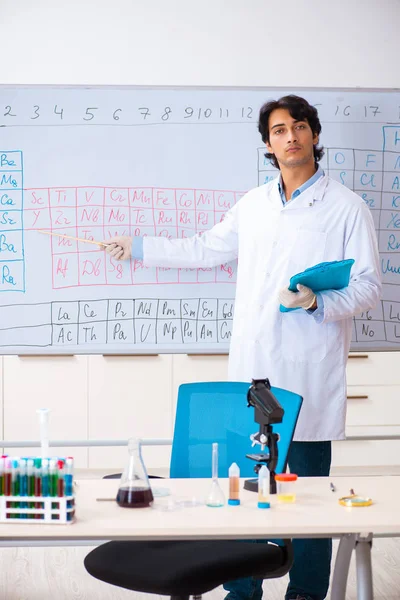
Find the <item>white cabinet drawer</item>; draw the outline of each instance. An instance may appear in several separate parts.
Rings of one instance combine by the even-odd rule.
[[[348,385],[383,385],[396,384],[400,385],[400,352],[395,351],[391,352],[374,352],[366,353],[358,352],[350,354],[347,365],[347,381]]]
[[[336,441],[332,443],[332,467],[362,467],[395,466],[399,466],[400,450],[400,440],[387,440],[371,441],[365,440],[353,441],[345,440],[343,441]],[[356,490],[357,478],[355,478],[355,483],[354,487],[357,493],[364,494],[373,495],[373,490]]]
[[[348,386],[347,391],[347,426],[369,426],[392,425],[400,425],[400,385],[360,386]]]

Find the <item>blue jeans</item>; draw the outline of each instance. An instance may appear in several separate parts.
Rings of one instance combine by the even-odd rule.
[[[290,581],[285,596],[286,600],[294,598],[298,595],[308,597],[312,600],[322,600],[326,597],[329,585],[331,557],[332,553],[332,539],[293,539],[294,563],[289,574]],[[331,461],[331,441],[322,442],[292,442],[289,452],[288,461],[290,471],[304,477],[323,476],[329,476]],[[247,578],[224,583],[224,589],[228,591],[227,600],[262,600],[262,580]],[[256,542],[263,543],[263,539]]]

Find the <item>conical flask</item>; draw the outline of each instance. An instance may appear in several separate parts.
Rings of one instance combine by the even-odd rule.
[[[128,452],[129,454],[128,463],[122,475],[116,501],[121,507],[136,508],[142,508],[151,506],[153,502],[153,496],[145,466],[141,454],[141,447],[140,440],[136,438],[132,438],[128,440]]]

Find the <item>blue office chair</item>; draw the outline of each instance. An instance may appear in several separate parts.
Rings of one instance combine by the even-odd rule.
[[[221,541],[110,542],[96,548],[87,555],[84,562],[87,571],[93,576],[105,582],[132,590],[171,596],[175,600],[188,600],[190,595],[198,597],[228,581],[245,577],[274,578],[284,576],[291,567],[293,560],[291,540],[283,540],[278,544],[268,542],[261,544],[245,541]],[[219,477],[226,477],[231,463],[236,462],[239,466],[243,477],[254,476],[254,462],[244,457],[251,452],[250,434],[255,432],[258,428],[254,421],[254,408],[247,408],[247,392],[250,384],[241,382],[183,383],[179,388],[170,470],[170,478],[209,478],[211,474],[211,446],[213,442],[219,442]],[[296,394],[273,386],[271,390],[285,410],[283,422],[274,426],[274,432],[279,432],[277,473],[286,470],[288,452],[303,399]]]
[[[247,406],[247,393],[250,383],[238,382],[205,382],[183,384],[179,386],[177,408],[171,458],[170,478],[206,478],[211,476],[211,443],[218,442],[219,477],[227,477],[229,466],[235,461],[240,467],[241,477],[254,476],[254,463],[245,456],[253,451],[249,434],[257,432],[258,426],[254,421],[254,409]],[[271,391],[275,395],[285,411],[282,423],[273,426],[273,430],[280,435],[278,446],[278,461],[276,472],[280,473],[286,470],[288,452],[296,425],[302,401],[302,397],[283,389],[272,387]]]

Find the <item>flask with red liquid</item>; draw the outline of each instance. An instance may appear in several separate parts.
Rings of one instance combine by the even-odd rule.
[[[142,508],[151,506],[153,502],[153,494],[149,482],[147,472],[141,454],[141,447],[140,440],[136,438],[130,438],[128,441],[128,449],[129,457],[127,466],[123,473],[117,495],[116,500],[120,507],[135,508]]]

